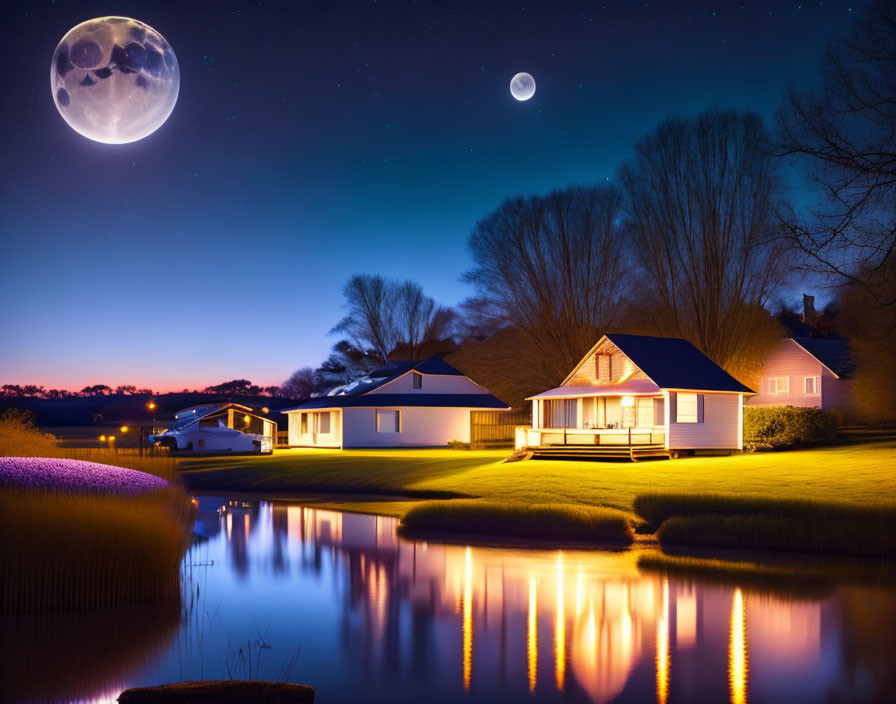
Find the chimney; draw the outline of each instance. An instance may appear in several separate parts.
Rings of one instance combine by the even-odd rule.
[[[817,313],[814,306],[814,296],[803,294],[803,310],[802,323],[809,325],[814,325],[817,318]]]

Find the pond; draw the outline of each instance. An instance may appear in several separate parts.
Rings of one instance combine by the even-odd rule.
[[[896,592],[884,588],[830,584],[818,588],[790,584],[741,585],[667,576],[639,570],[636,551],[541,550],[476,547],[402,539],[395,518],[338,512],[292,503],[200,497],[193,544],[183,563],[183,602],[180,608],[154,607],[76,615],[6,618],[2,625],[6,644],[0,669],[7,699],[46,701],[113,701],[125,687],[199,679],[282,679],[314,685],[318,702],[660,702],[755,702],[890,701],[896,694]]]

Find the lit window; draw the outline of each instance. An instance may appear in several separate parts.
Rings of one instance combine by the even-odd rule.
[[[400,411],[396,410],[378,410],[376,412],[376,431],[379,433],[398,433],[401,431],[400,426]]]
[[[804,391],[805,395],[814,395],[818,394],[818,384],[817,377],[811,376],[809,377],[805,377],[804,382]]]
[[[308,413],[300,413],[300,432],[304,434],[308,432]]]
[[[317,427],[316,432],[323,434],[327,434],[331,432],[331,412],[316,413]]]
[[[413,382],[413,389],[422,389],[422,375],[416,372],[412,374]]]
[[[789,393],[789,377],[785,376],[783,377],[769,378],[765,380],[769,395],[780,395]]]
[[[698,394],[694,393],[677,393],[677,423],[698,423]]]

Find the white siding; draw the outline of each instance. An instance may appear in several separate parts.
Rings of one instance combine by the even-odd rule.
[[[704,395],[704,423],[670,423],[668,427],[668,447],[672,449],[740,449],[740,394],[708,393]]]
[[[343,408],[344,420],[343,444],[345,448],[356,447],[414,447],[443,446],[452,440],[470,442],[470,408],[435,408],[401,407],[401,433],[376,433],[376,408]]]
[[[309,414],[308,425],[308,432],[301,433],[301,417],[302,411],[292,411],[287,413],[288,419],[288,442],[290,446],[337,447],[341,446],[341,435],[342,411],[333,408],[330,412],[330,433],[313,433],[314,424],[312,414],[321,411],[303,411]]]
[[[414,372],[409,372],[368,393],[371,394],[402,394],[406,393],[427,394],[485,394],[489,393],[488,389],[475,383],[466,376],[454,375],[435,375],[423,374],[422,385],[420,389],[413,389],[413,378]]]

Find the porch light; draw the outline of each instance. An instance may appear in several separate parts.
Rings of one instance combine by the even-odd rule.
[[[151,401],[147,403],[147,408],[151,411],[155,409],[156,407],[156,403],[153,401]]]
[[[243,419],[244,423],[248,424],[250,421],[250,416],[248,415],[244,415]]]
[[[120,427],[120,430],[123,435],[124,434],[128,432],[129,428],[127,425],[124,425]]]
[[[634,398],[631,396],[623,396],[621,400],[621,407],[630,407],[634,406]]]

